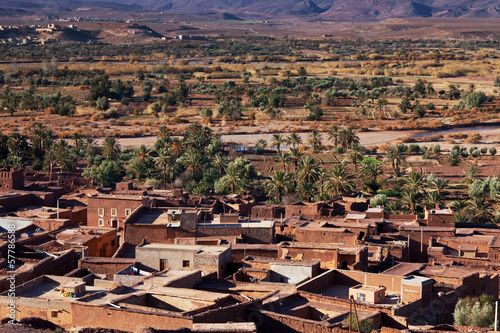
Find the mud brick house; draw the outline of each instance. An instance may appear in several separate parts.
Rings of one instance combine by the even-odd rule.
[[[385,299],[385,294],[386,288],[382,286],[367,286],[360,284],[349,288],[349,298],[353,297],[352,298],[358,301],[372,303],[374,304],[383,302]]]
[[[101,228],[81,227],[79,228],[70,228],[60,232],[56,236],[56,240],[63,245],[69,247],[83,251],[84,256],[99,257],[110,257],[115,253],[118,248],[118,238],[116,229],[110,228]]]
[[[177,269],[200,270],[206,275],[214,274],[219,278],[224,278],[226,273],[227,267],[231,260],[231,251],[230,247],[218,246],[184,245],[178,245],[153,243],[154,244],[142,244],[136,247],[136,260],[146,267],[159,271],[162,271],[168,268]]]
[[[278,258],[284,259],[305,260],[315,260],[320,261],[322,269],[342,268],[345,269],[365,271],[368,266],[368,248],[364,246],[351,246],[340,244],[297,243],[287,242],[281,242],[278,247]]]
[[[125,219],[129,216],[138,208],[142,206],[149,207],[149,197],[145,196],[132,196],[102,195],[95,195],[88,198],[87,217],[87,225],[93,227],[104,227],[115,228],[118,230],[123,230]]]
[[[18,190],[24,188],[24,174],[23,170],[19,168],[9,167],[4,168],[0,169],[0,191],[4,192],[14,190]]]
[[[250,310],[255,312],[254,315],[258,315],[266,332],[313,332],[317,333],[346,332],[346,328],[343,324],[344,319],[349,315],[350,309],[348,300],[335,299],[331,297],[300,291],[299,292],[274,300],[263,305],[262,309]],[[378,308],[357,304],[357,314],[360,321],[371,320],[376,327],[380,327],[383,322],[384,314]]]
[[[354,296],[359,308],[368,309],[382,313],[382,322],[385,326],[396,327],[401,324],[405,325],[426,317],[424,309],[436,310],[431,305],[434,297],[432,289],[433,280],[427,277],[411,275],[407,276],[369,273],[363,272],[332,269],[298,286],[298,291],[322,295],[331,299],[333,303],[344,302],[347,306],[351,288],[378,291],[384,288],[385,296],[380,298],[376,297],[372,300],[365,292],[364,300],[356,300],[358,295]]]
[[[399,229],[399,235],[403,241],[409,239],[409,245],[408,243],[410,257],[406,259],[409,261],[422,260],[427,260],[427,252],[430,242],[431,237],[451,237],[455,236],[456,228],[444,227],[413,226],[401,226]]]
[[[245,242],[266,244],[273,243],[275,238],[274,229],[274,222],[247,219],[243,220],[238,218],[233,214],[223,214],[221,219],[220,217],[214,220],[204,220],[203,209],[185,207],[181,209],[175,209],[159,208],[147,209],[142,207],[129,216],[124,224],[124,242],[136,245],[141,245],[143,238],[152,243],[157,242],[174,244],[176,238],[191,237],[236,237],[240,238]],[[173,213],[175,216],[175,222],[173,219]]]
[[[449,237],[438,236],[430,238],[430,246],[428,251],[429,255],[429,262],[437,264],[458,264],[466,266],[491,268],[496,270],[500,270],[500,234],[499,230],[467,229],[457,229],[456,235]]]
[[[431,303],[436,306],[431,316],[433,323],[446,322],[453,322],[453,313],[455,305],[459,298],[463,298],[468,296],[475,297],[485,294],[497,298],[499,291],[499,276],[497,271],[490,270],[483,268],[479,268],[460,266],[434,266],[426,264],[416,263],[401,263],[379,274],[386,276],[411,276],[413,275],[422,276],[433,280],[433,299]],[[435,318],[436,309],[440,309],[438,318]]]
[[[37,317],[51,322],[65,329],[72,327],[82,327],[116,329],[135,332],[149,326],[159,329],[168,330],[186,328],[192,328],[194,324],[235,322],[246,321],[247,316],[245,312],[252,302],[246,298],[238,295],[233,295],[182,288],[163,287],[173,279],[166,277],[153,277],[151,281],[132,287],[122,287],[112,281],[101,280],[90,277],[80,278],[53,276],[44,275],[16,287],[16,320],[20,320],[28,317]],[[69,284],[79,284],[80,288],[85,288],[80,297],[66,297],[64,287]],[[0,295],[0,314],[2,318],[7,317],[10,299],[7,292]]]
[[[326,222],[307,222],[295,228],[293,238],[296,242],[311,243],[335,243],[349,245],[356,245],[362,238],[367,231],[359,231],[359,234],[351,232],[345,228],[340,228],[333,224]],[[368,230],[368,226],[364,225],[364,230]]]
[[[367,198],[342,197],[342,200],[339,201],[339,204],[343,205],[345,210],[345,212],[349,213],[350,212],[362,212],[366,211],[369,207],[369,202]]]
[[[259,204],[252,207],[251,210],[250,215],[252,219],[280,219],[284,218],[285,214],[285,207],[280,205],[263,204]]]
[[[174,244],[176,238],[185,237],[194,237],[197,224],[202,220],[202,214],[201,210],[194,208],[170,209],[172,208],[157,208],[149,209],[143,206],[134,211],[124,222],[123,242],[131,244],[135,246],[141,244],[144,239],[152,243],[155,242]]]
[[[86,225],[87,215],[87,207],[56,208],[54,207],[26,206],[12,213],[16,216],[31,219],[36,226],[47,231],[55,230],[68,225],[67,220],[71,226]]]
[[[425,208],[424,215],[425,213],[424,220],[421,222],[424,224],[431,227],[454,227],[455,225],[454,218],[454,214],[452,210],[448,208],[444,209],[429,209]]]
[[[256,200],[249,197],[244,197],[240,195],[234,194],[230,194],[232,195],[225,196],[220,199],[221,203],[231,208],[233,211],[238,212],[242,216],[250,216],[252,208],[257,204]]]
[[[232,262],[242,262],[246,256],[253,256],[271,258],[278,258],[278,244],[257,244],[235,243],[237,244],[231,244]]]
[[[250,276],[257,277],[257,281],[276,282],[280,283],[297,284],[316,276],[320,274],[320,262],[312,260],[302,260],[280,259],[248,256],[243,261],[243,267],[232,278],[236,280],[248,278]]]

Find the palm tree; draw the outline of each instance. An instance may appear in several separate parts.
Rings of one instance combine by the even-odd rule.
[[[347,150],[351,145],[360,143],[360,140],[356,133],[355,129],[351,127],[349,127],[349,128],[341,130],[338,135],[338,140],[344,151],[348,151]]]
[[[286,142],[285,138],[282,135],[278,134],[273,134],[271,141],[271,147],[276,147],[277,151],[277,155],[280,155],[280,149],[282,145]]]
[[[241,181],[241,174],[238,168],[235,164],[230,164],[225,173],[225,175],[222,179],[223,183],[223,186],[230,186],[231,193],[236,193],[236,190],[238,185]]]
[[[267,194],[275,198],[277,202],[281,202],[283,193],[288,184],[289,180],[289,175],[284,172],[280,170],[275,171],[270,180],[265,183]]]
[[[318,131],[319,130],[312,130],[310,135],[308,138],[308,144],[312,146],[314,152],[318,152],[322,144],[322,141],[321,136]]]
[[[301,183],[297,188],[297,193],[299,196],[300,200],[306,201],[307,202],[311,202],[314,197],[318,194],[318,191],[315,185],[311,183],[305,182],[307,183]]]
[[[171,141],[171,143],[170,150],[174,157],[177,158],[181,155],[182,151],[182,141],[178,138],[173,138]]]
[[[53,149],[55,152],[57,161],[63,170],[69,170],[73,168],[72,158],[71,157],[69,153],[69,148],[70,148],[66,140],[60,140],[53,145]]]
[[[295,170],[298,162],[303,155],[303,153],[300,149],[296,148],[290,148],[288,153],[289,155],[290,160]]]
[[[30,138],[31,143],[33,147],[33,155],[37,158],[42,159],[45,154],[50,148],[52,144],[52,131],[48,130],[46,127],[39,123],[36,123],[34,127],[31,131]]]
[[[441,195],[436,191],[430,191],[425,194],[424,200],[424,204],[427,208],[431,208],[434,209],[438,207],[443,205],[444,200],[443,202]]]
[[[469,204],[466,210],[467,212],[475,217],[478,222],[484,222],[488,219],[492,217],[493,213],[493,210],[491,205],[485,197],[476,197],[469,200]]]
[[[469,166],[467,170],[465,171],[464,172],[464,176],[463,180],[465,184],[469,185],[472,184],[475,180],[480,178],[481,176],[480,170],[477,167],[473,166]]]
[[[357,161],[359,160],[363,160],[364,154],[365,151],[363,147],[357,144],[353,144],[347,152],[347,157],[353,164],[355,170],[357,171]]]
[[[469,204],[470,203],[466,200],[455,200],[450,203],[449,208],[453,211],[457,213],[462,212],[466,209]]]
[[[406,162],[406,150],[404,145],[400,144],[394,146],[389,148],[386,153],[386,156],[384,160],[385,163],[391,165],[392,169],[393,167],[395,177],[400,177],[401,173],[400,172],[400,166],[404,163]]]
[[[325,182],[325,192],[332,197],[337,197],[343,195],[348,195],[355,191],[356,186],[353,180],[354,176],[347,167],[341,164],[337,164],[331,169],[329,174]]]
[[[430,186],[431,189],[436,191],[439,194],[441,194],[443,190],[444,190],[447,188],[449,181],[445,180],[441,178],[436,178],[431,181]]]
[[[402,214],[400,213],[404,212],[404,208],[401,202],[397,200],[393,200],[395,201],[389,201],[384,207],[384,211],[385,211],[391,214]]]
[[[408,176],[408,177],[403,178],[403,190],[413,192],[417,194],[421,194],[422,193],[424,189],[425,183],[424,177],[420,174],[416,172],[411,172]]]
[[[289,164],[291,160],[290,158],[290,154],[287,152],[281,152],[279,155],[274,158],[275,162],[277,162],[278,163],[281,170],[284,171]]]
[[[52,179],[52,174],[54,163],[57,162],[57,154],[55,150],[56,149],[52,149],[46,153],[44,157],[44,165],[48,168],[49,174],[49,181],[53,180]]]
[[[223,176],[222,175],[227,166],[229,162],[221,153],[216,153],[218,154],[215,154],[212,160],[212,162],[213,166],[217,169],[219,176]]]
[[[309,156],[303,158],[301,162],[298,166],[298,169],[296,174],[299,182],[304,183],[316,183],[319,179],[319,167],[317,161],[313,158]]]
[[[266,148],[268,143],[267,142],[267,141],[263,139],[259,139],[255,144],[256,149],[257,148],[264,149]]]
[[[129,165],[128,170],[136,179],[141,179],[149,177],[153,173],[154,169],[154,161],[150,154],[150,149],[145,146],[146,145],[142,145],[136,149],[134,153],[135,156]]]
[[[366,159],[361,162],[360,176],[363,178],[368,178],[374,180],[376,180],[378,176],[382,174],[382,169],[380,164],[371,159]]]
[[[96,141],[91,137],[87,137],[85,141],[85,155],[86,157],[93,156],[96,154]]]
[[[72,138],[74,141],[74,146],[77,151],[81,151],[80,150],[82,147],[82,141],[81,137],[78,132],[74,132],[72,136]]]
[[[162,148],[158,150],[158,155],[155,159],[155,165],[160,169],[162,174],[163,180],[164,189],[166,189],[167,182],[171,182],[174,176],[175,162],[174,158],[170,155],[166,149]]]
[[[386,99],[377,99],[376,104],[379,110],[379,114],[381,117],[382,112],[382,108],[383,108],[388,104],[388,100]]]
[[[201,174],[205,165],[205,160],[203,155],[198,151],[193,149],[189,149],[182,157],[182,163],[184,166],[195,178]]]
[[[416,192],[410,191],[406,191],[402,193],[401,202],[407,207],[411,214],[414,214],[416,210],[418,203],[418,195]]]
[[[171,142],[170,132],[165,126],[161,126],[159,130],[159,132],[154,147],[155,150],[159,150],[160,148],[164,148],[166,149]]]
[[[338,144],[338,141],[339,129],[337,125],[333,125],[330,130],[328,134],[328,139],[330,140],[334,140],[334,147],[336,148]]]
[[[287,139],[287,144],[292,146],[293,150],[294,149],[298,146],[302,144],[302,139],[298,134],[294,132],[295,133],[291,133],[291,134]]]
[[[104,141],[103,143],[102,150],[102,155],[108,160],[116,160],[120,154],[121,150],[121,147],[119,143],[115,138],[111,137],[107,137]]]

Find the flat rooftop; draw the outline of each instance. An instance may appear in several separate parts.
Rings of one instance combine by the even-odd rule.
[[[349,298],[349,289],[354,287],[353,286],[336,284],[321,290],[321,295],[338,298],[346,300],[350,299]],[[376,304],[379,305],[397,305],[399,300],[399,295],[395,293],[390,292],[386,291],[385,299]],[[377,290],[380,289],[377,287],[373,287]]]
[[[133,223],[142,224],[166,225],[177,226],[179,225],[179,222],[172,221],[168,221],[169,215],[170,215],[167,210],[146,210],[141,213]]]
[[[135,195],[124,195],[106,194],[95,194],[88,198],[91,199],[109,199],[122,200],[137,201],[141,201],[141,203],[144,198],[148,198],[148,196],[144,196],[140,195],[139,196]]]
[[[277,245],[281,247],[290,248],[296,248],[319,249],[335,249],[347,253],[356,253],[366,248],[366,246],[355,246],[357,245],[349,246],[344,244],[338,243],[305,243],[287,242],[283,242]]]
[[[243,261],[261,263],[265,263],[281,265],[305,266],[312,266],[318,264],[320,264],[320,261],[312,260],[297,260],[287,259],[271,258],[265,257],[251,256],[247,256],[247,257],[243,259]]]
[[[401,276],[405,276],[413,274],[417,271],[421,270],[422,269],[427,266],[425,264],[417,263],[410,263],[402,262],[382,272],[382,274],[387,275]]]
[[[63,301],[72,302],[79,300],[81,297],[76,298],[70,297],[65,297],[60,294],[60,288],[64,289],[65,284],[64,284],[51,280],[52,281],[42,283],[34,287],[24,291],[15,296],[21,297],[42,299],[59,300]],[[109,290],[100,287],[90,286],[86,285],[85,290],[86,288],[85,295],[89,294],[91,295],[100,292]],[[2,295],[6,296],[5,294]]]
[[[377,291],[387,288],[379,286],[375,286],[363,285],[361,284],[356,286],[350,287],[350,289],[354,289],[364,291],[374,292]]]
[[[181,251],[187,251],[199,253],[220,253],[226,251],[230,246],[220,246],[198,245],[186,245],[172,244],[154,243],[149,244],[139,245],[135,248],[138,250],[140,249],[155,250],[162,251],[160,250]]]
[[[0,217],[0,232],[6,232],[9,230],[11,230],[10,226],[13,225],[14,227],[13,229],[17,231],[33,224],[33,219],[14,217]]]
[[[241,221],[237,223],[198,223],[198,227],[207,227],[209,228],[214,227],[225,228],[229,228],[233,227],[234,228],[272,228],[274,225],[274,221],[260,220],[253,220],[243,221],[239,220]]]

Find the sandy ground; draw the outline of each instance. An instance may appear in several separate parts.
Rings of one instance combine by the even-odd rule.
[[[358,133],[362,145],[365,146],[379,145],[392,142],[400,138],[416,134],[416,131],[384,131],[380,132],[362,132]],[[270,142],[274,133],[258,133],[254,134],[230,134],[221,136],[222,140],[227,143],[235,143],[242,146],[253,146],[256,141],[263,139]],[[137,147],[143,144],[147,146],[153,146],[157,138],[156,136],[144,136],[146,137],[124,138],[117,139],[123,148],[128,146]],[[323,134],[323,144],[328,145],[333,143],[333,141],[327,140],[325,134]],[[305,143],[309,134],[309,133],[298,133]],[[285,137],[289,136],[291,132],[278,133]],[[98,144],[102,144],[104,137],[96,140]]]
[[[423,132],[415,131],[376,131],[372,132],[358,132],[361,144],[366,147],[371,146],[377,146],[385,144],[397,143],[399,139],[415,135]],[[483,137],[480,144],[472,144],[464,143],[462,139],[455,142],[461,146],[475,146],[479,147],[486,146],[488,147],[495,144],[500,141],[500,128],[482,129],[471,128],[471,129],[454,130],[449,132],[443,133],[446,137],[453,134],[464,133],[466,134],[475,133],[479,134]],[[252,146],[257,140],[262,139],[270,142],[274,133],[251,133],[247,134],[232,134],[222,135],[222,141],[229,143],[233,143],[243,146]],[[120,138],[119,142],[123,148],[128,146],[137,147],[143,144],[147,146],[153,146],[156,140],[156,136],[144,136],[146,137],[124,138]],[[416,142],[421,145],[431,146],[437,143],[441,146],[442,150],[449,150],[455,143],[447,141],[437,142]],[[330,145],[334,143],[330,140],[328,140],[323,132],[323,145]],[[299,133],[304,142],[307,140],[309,133]],[[281,135],[285,137],[289,136],[291,132],[282,132]],[[95,140],[102,145],[103,138]]]

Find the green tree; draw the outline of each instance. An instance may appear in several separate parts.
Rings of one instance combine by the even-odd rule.
[[[324,185],[324,189],[325,193],[329,195],[333,198],[352,194],[356,188],[355,184],[353,180],[354,176],[347,167],[340,164],[336,164],[330,171],[325,181]]]
[[[310,183],[302,183],[298,185],[297,190],[297,194],[299,195],[299,199],[303,201],[310,202],[311,202],[318,193],[318,189],[317,188],[314,184]]]
[[[118,141],[115,138],[111,137],[107,137],[103,142],[102,151],[102,156],[108,160],[115,160],[119,157],[121,150],[121,146]]]
[[[330,140],[334,140],[334,147],[337,147],[338,143],[338,141],[339,129],[337,125],[333,125],[328,133],[328,139]]]
[[[425,181],[422,175],[416,172],[411,172],[408,176],[408,177],[403,178],[403,190],[408,191],[414,192],[418,194],[422,194],[424,190],[425,185]]]
[[[306,156],[302,160],[297,167],[296,176],[297,174],[297,180],[301,183],[316,183],[319,179],[319,173],[320,169],[318,164],[316,160],[310,156]]]
[[[402,144],[399,144],[389,148],[386,152],[386,155],[384,161],[387,164],[391,165],[392,168],[394,172],[395,177],[400,177],[401,174],[400,169],[401,165],[406,162],[406,146]]]
[[[384,194],[377,194],[371,199],[370,200],[370,207],[385,206],[387,203],[387,196]]]
[[[287,139],[287,144],[292,146],[292,148],[296,148],[302,144],[302,139],[297,133],[293,132]]]
[[[402,193],[401,201],[407,208],[410,212],[412,214],[414,214],[417,208],[419,201],[419,197],[417,193],[412,191],[407,191]]]
[[[358,161],[362,161],[364,156],[365,151],[364,147],[361,146],[357,144],[353,144],[349,149],[347,152],[347,157],[350,162],[353,163],[354,168],[357,172],[357,163]]]
[[[494,307],[495,299],[492,297],[484,294],[479,298],[468,297],[458,300],[453,315],[455,325],[464,326],[476,327],[493,328],[495,315]]]
[[[271,141],[271,147],[275,147],[277,150],[277,155],[280,155],[280,149],[282,145],[286,142],[285,138],[282,135],[278,134],[273,134]]]
[[[276,170],[271,177],[271,179],[265,182],[266,191],[268,195],[274,198],[277,202],[281,202],[283,194],[290,180],[289,175],[284,172],[280,170]]]
[[[101,96],[103,97],[99,97],[96,102],[96,108],[99,110],[108,110],[109,106],[109,101],[107,97],[105,96]]]
[[[475,107],[478,107],[487,100],[487,99],[486,95],[482,92],[471,92],[464,97],[464,102],[465,106],[467,109],[471,109]]]
[[[477,167],[473,166],[469,166],[465,172],[464,170],[463,182],[468,185],[472,184],[475,180],[480,178],[481,176],[480,170]]]
[[[94,185],[100,185],[106,187],[110,187],[118,182],[122,181],[124,173],[124,169],[120,162],[118,161],[105,160],[98,166],[91,166],[86,168],[83,173],[82,176],[86,179],[92,178]]]
[[[317,153],[320,149],[322,145],[322,140],[321,136],[318,131],[319,130],[312,130],[308,138],[308,139],[307,143],[313,147],[313,151]]]

